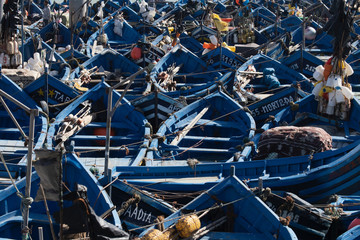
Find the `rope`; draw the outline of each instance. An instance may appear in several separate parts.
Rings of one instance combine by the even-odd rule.
[[[48,105],[50,109],[51,108],[52,108],[64,106],[69,104],[73,102],[81,96],[83,95],[79,95],[70,100],[66,102],[52,105]]]
[[[17,192],[17,194],[21,194],[21,193],[17,187],[14,180],[13,179],[9,170],[7,166],[4,158],[2,152],[0,152],[0,157],[3,164],[7,172],[12,183],[12,184],[16,190]]]
[[[114,183],[118,178],[117,176],[113,181],[108,184],[101,189],[94,203],[94,209],[95,207],[95,206],[102,192],[103,191],[108,187]]]
[[[133,203],[137,204],[139,203],[141,199],[140,195],[139,195],[135,193],[133,197],[129,199],[125,202],[122,204],[121,209],[117,212],[119,216],[119,217],[123,215],[123,214]]]

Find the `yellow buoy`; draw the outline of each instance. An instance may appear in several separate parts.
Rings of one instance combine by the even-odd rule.
[[[162,231],[161,231],[157,229],[152,229],[142,237],[141,240],[166,240],[166,235],[163,234]]]
[[[195,231],[199,230],[201,225],[199,217],[197,215],[193,214],[193,215],[183,217],[177,222],[175,226],[177,231],[178,231],[180,237],[185,238],[187,238],[191,236]]]

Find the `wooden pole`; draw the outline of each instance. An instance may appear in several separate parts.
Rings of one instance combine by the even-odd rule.
[[[176,136],[172,142],[171,141],[170,145],[175,145],[175,146],[179,144],[179,143],[186,135],[194,126],[204,115],[208,110],[210,106],[207,106],[183,129],[180,134]]]
[[[46,213],[48,217],[50,227],[53,240],[56,240],[57,239],[55,233],[53,226],[52,218],[51,217],[47,203],[45,192],[43,188],[42,184],[40,184],[41,193],[42,193],[44,201],[45,209],[46,209]]]

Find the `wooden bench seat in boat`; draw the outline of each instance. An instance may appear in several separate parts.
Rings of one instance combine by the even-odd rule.
[[[104,135],[76,135],[71,137],[70,138],[70,139],[75,140],[106,140],[106,136]],[[113,140],[136,140],[136,141],[140,138],[137,136],[110,136],[110,139]]]
[[[209,119],[201,119],[195,124],[197,125],[212,126],[216,127],[229,128],[240,128],[240,130],[243,126],[238,124],[237,122],[225,121],[218,120],[214,121]],[[175,125],[177,129],[178,128],[184,127],[188,124],[187,123],[186,121],[182,121]]]

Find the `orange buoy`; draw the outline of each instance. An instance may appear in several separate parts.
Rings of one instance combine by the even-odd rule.
[[[134,47],[131,52],[131,55],[132,59],[137,60],[139,60],[142,56],[142,52],[141,48],[137,47]]]

